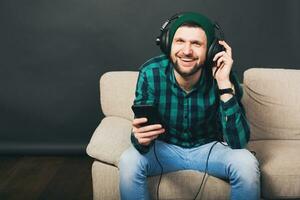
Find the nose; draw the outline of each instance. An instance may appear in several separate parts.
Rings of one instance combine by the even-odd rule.
[[[186,43],[183,48],[182,50],[185,55],[189,55],[192,54],[192,50],[191,45],[190,43]]]

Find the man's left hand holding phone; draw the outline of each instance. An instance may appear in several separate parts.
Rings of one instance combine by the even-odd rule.
[[[147,146],[161,134],[162,134],[166,131],[165,130],[162,124],[156,107],[152,105],[134,105],[133,104],[132,109],[135,115],[135,118],[132,123],[133,128],[133,132],[135,137],[141,145],[146,146]]]

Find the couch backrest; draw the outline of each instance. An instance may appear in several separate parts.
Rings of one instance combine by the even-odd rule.
[[[125,118],[130,120],[133,119],[133,113],[131,109],[133,102],[135,94],[135,90],[138,74],[138,72],[126,71],[117,71],[115,72],[108,72],[102,75],[100,79],[100,99],[102,111],[105,116],[117,116]]]
[[[244,95],[242,101],[246,110],[246,114],[250,124],[251,130],[251,140],[270,139],[300,139],[300,70],[270,69],[253,68],[245,71],[243,85]],[[133,117],[133,112],[130,110],[133,103],[138,72],[122,71],[108,72],[103,75],[100,80],[100,97],[102,110],[105,116],[119,116],[131,120]]]
[[[270,139],[300,139],[300,70],[282,69],[273,69],[253,68],[245,71],[243,85],[244,95],[242,101],[245,108],[247,117],[250,123],[251,131],[251,140]]]

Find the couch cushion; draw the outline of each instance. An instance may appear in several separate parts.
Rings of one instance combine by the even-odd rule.
[[[96,159],[106,163],[112,164],[117,166],[120,157],[124,150],[125,150],[131,145],[130,141],[130,137],[132,125],[132,121],[118,117],[105,117],[97,128],[94,132],[92,137],[88,145],[86,150],[88,155]]]
[[[117,167],[112,166],[95,160],[92,166],[92,172],[93,192],[93,199],[91,200],[118,200],[120,199],[119,192],[119,175]]]
[[[262,181],[262,194],[263,198],[271,199],[296,198],[300,198],[300,140],[262,140],[260,141],[253,141],[249,142],[248,146],[250,150],[254,150],[256,152],[256,156],[260,164],[261,173]]]
[[[251,140],[260,139],[300,139],[300,70],[274,69],[270,69],[252,68],[244,72],[244,80],[243,84],[244,92],[244,96],[242,100],[246,110],[247,117],[250,123],[251,129]]]
[[[183,200],[194,199],[199,189],[204,173],[192,170],[182,170],[174,172],[163,174],[160,185],[159,190],[164,192],[160,192],[159,199],[164,200],[173,200],[177,199]],[[206,176],[202,187],[196,199],[207,200],[226,200],[230,198],[230,187],[229,183],[221,179],[211,176]],[[148,186],[150,193],[152,199],[156,199],[156,192],[157,184],[159,180],[159,176],[153,176],[148,178]]]
[[[161,200],[173,200],[178,199],[182,200],[193,199],[199,189],[200,183],[203,177],[203,173],[191,170],[184,170],[180,171],[164,174],[161,180],[159,198]],[[93,193],[93,200],[101,200],[105,199],[110,200],[116,200],[120,198],[119,195],[118,184],[119,186],[119,176],[117,167],[105,164],[95,160],[92,167]],[[202,189],[199,194],[197,199],[206,200],[225,200],[229,199],[230,189],[230,185],[226,181],[216,178],[212,176],[206,176]],[[148,183],[149,191],[151,199],[156,199],[156,190],[159,176],[153,176],[148,178]]]
[[[100,94],[102,111],[105,116],[117,116],[129,119],[133,119],[133,113],[131,110],[131,106],[133,102],[135,94],[136,82],[137,82],[138,72],[120,71],[115,72],[108,72],[102,75],[100,79]]]

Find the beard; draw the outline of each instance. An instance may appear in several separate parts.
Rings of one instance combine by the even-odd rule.
[[[198,64],[197,63],[193,66],[191,70],[187,72],[183,71],[178,63],[178,61],[176,58],[175,63],[173,60],[172,62],[174,66],[174,68],[178,74],[180,74],[183,78],[187,78],[193,75],[198,72],[198,71],[204,67],[204,63]]]

